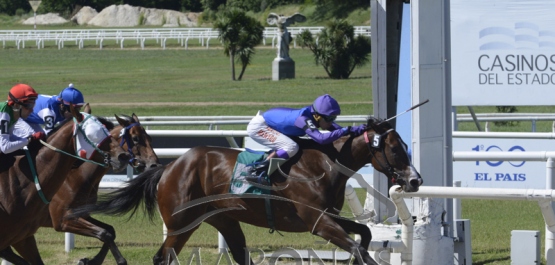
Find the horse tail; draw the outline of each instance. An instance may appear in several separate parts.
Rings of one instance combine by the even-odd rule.
[[[151,221],[153,220],[157,203],[157,185],[161,178],[166,167],[165,164],[142,173],[135,178],[127,181],[125,186],[109,193],[105,195],[101,195],[99,201],[95,204],[84,205],[74,210],[71,217],[78,217],[95,213],[110,215],[121,216],[131,211],[128,221],[130,220],[144,201],[144,211],[148,216]]]

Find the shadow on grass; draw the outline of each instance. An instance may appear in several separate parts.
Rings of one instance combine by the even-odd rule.
[[[350,77],[347,79],[331,79],[330,77],[326,76],[319,76],[313,78],[315,79],[325,79],[336,80],[340,80],[357,79],[369,79],[373,77],[370,75],[366,75],[368,76],[360,76],[354,77]]]
[[[479,262],[474,262],[473,260],[473,265],[482,265],[493,264],[497,262],[505,261],[510,260],[510,257],[505,257],[503,258],[494,258],[486,260]]]
[[[321,79],[338,80],[342,80],[342,79],[332,79],[327,76],[316,76],[314,77],[304,77],[302,78],[310,79],[323,80]],[[372,78],[373,77],[370,75],[365,76],[350,77],[347,79],[343,79],[344,80],[353,79],[370,79]],[[265,78],[261,78],[255,79],[258,81],[271,81],[272,79],[273,78],[266,77]],[[285,80],[284,78],[283,80]]]
[[[497,262],[508,261],[510,261],[510,255],[505,257],[505,253],[510,253],[510,248],[502,248],[504,249],[499,249],[484,251],[478,251],[480,252],[473,251],[473,256],[482,255],[486,256],[487,259],[480,259],[480,261],[476,261],[473,257],[473,265],[480,265],[497,264]]]

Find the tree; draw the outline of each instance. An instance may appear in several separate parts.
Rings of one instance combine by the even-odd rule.
[[[364,36],[360,35],[355,38],[354,33],[354,27],[344,20],[334,20],[320,33],[316,41],[311,33],[307,30],[302,31],[298,37],[301,47],[308,47],[314,53],[316,65],[322,65],[330,78],[335,79],[347,79],[355,68],[365,65],[369,60],[369,56],[371,52],[371,44],[370,39]]]
[[[214,25],[214,29],[219,30],[218,38],[222,43],[224,48],[224,52],[230,59],[232,71],[232,80],[235,80],[235,60],[241,62],[242,68],[238,80],[241,80],[247,65],[251,63],[251,58],[255,52],[254,47],[262,42],[264,27],[260,22],[253,18],[246,15],[244,11],[234,8],[229,8],[221,11]]]
[[[313,18],[317,20],[327,20],[331,18],[336,18],[343,19],[347,17],[350,13],[357,9],[366,9],[370,8],[370,2],[366,0],[351,0],[347,1],[327,0],[313,0],[313,3],[317,5],[313,15]]]
[[[26,0],[0,0],[0,14],[15,15],[17,10],[20,9],[26,12],[27,12],[31,11],[31,7],[28,1]]]

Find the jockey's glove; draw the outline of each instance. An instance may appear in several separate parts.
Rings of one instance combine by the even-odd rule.
[[[44,140],[46,137],[44,132],[36,132],[34,133],[30,136],[28,138],[29,142],[35,140],[35,141],[38,140],[42,140],[40,139]]]
[[[346,126],[348,127],[344,127],[340,130],[342,130],[342,136],[345,136],[350,134],[351,130],[351,126]]]
[[[350,132],[354,134],[356,136],[360,135],[366,131],[366,124],[360,124],[362,125],[354,126],[350,127]]]

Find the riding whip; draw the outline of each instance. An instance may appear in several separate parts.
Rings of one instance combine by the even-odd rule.
[[[413,106],[407,110],[403,112],[392,117],[385,120],[383,121],[386,122],[396,118],[397,117],[412,110],[417,108],[427,103],[428,101],[429,103],[429,99],[426,99],[426,100],[418,104]]]

